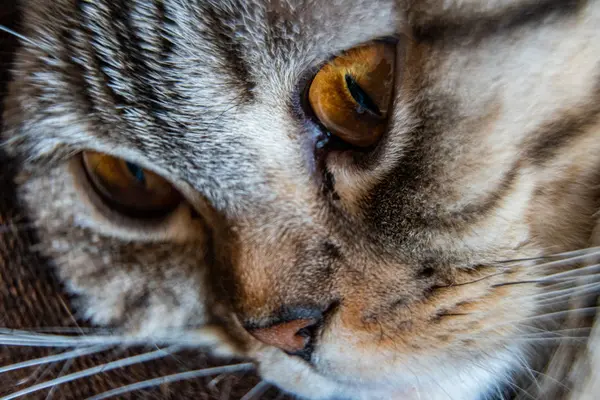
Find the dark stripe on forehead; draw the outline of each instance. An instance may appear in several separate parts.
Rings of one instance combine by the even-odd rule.
[[[111,88],[115,85],[113,77],[107,74],[109,60],[100,54],[97,47],[101,37],[95,28],[98,21],[91,15],[89,10],[90,4],[82,0],[78,0],[76,10],[77,10],[76,19],[79,29],[75,29],[71,32],[73,37],[76,37],[74,45],[66,47],[72,52],[71,59],[79,63],[85,71],[83,75],[85,79],[84,86],[84,90],[89,92],[88,100],[89,98],[92,108],[101,114],[105,106],[112,107],[118,113],[128,102],[126,98]]]
[[[120,0],[94,2],[78,1],[81,33],[86,40],[81,49],[91,65],[87,66],[86,79],[88,87],[98,97],[92,98],[97,113],[107,125],[115,121],[111,119],[118,115],[118,122],[126,121],[133,127],[145,126],[145,130],[158,129],[162,132],[168,130],[168,123],[165,119],[167,112],[166,108],[171,98],[167,82],[160,78],[164,75],[166,61],[170,55],[172,47],[168,38],[162,39],[165,34],[165,10],[160,1],[140,2]],[[113,123],[106,129],[120,135]],[[136,140],[136,146],[143,147],[143,140]],[[127,140],[135,140],[134,135],[129,135]]]
[[[240,91],[239,95],[241,100],[246,102],[254,99],[254,93],[255,83],[252,81],[247,62],[244,58],[244,50],[242,45],[237,36],[238,33],[246,29],[241,25],[243,20],[241,15],[235,12],[235,7],[228,8],[227,10],[215,7],[214,8],[207,5],[202,11],[202,15],[198,17],[203,19],[205,23],[201,33],[206,39],[208,43],[214,47],[222,59],[220,65],[222,72],[228,75],[228,82]]]
[[[85,78],[86,74],[86,70],[81,59],[76,56],[78,54],[77,41],[74,36],[75,30],[70,23],[61,29],[61,42],[65,44],[62,50],[61,58],[69,67],[69,73],[65,77],[71,88],[78,89],[73,91],[73,95],[77,100],[77,104],[81,106],[84,111],[88,115],[92,113],[94,101],[88,85]]]
[[[150,80],[152,69],[149,65],[150,58],[141,47],[142,40],[133,25],[130,6],[129,2],[125,0],[111,0],[110,4],[115,4],[111,8],[111,16],[113,19],[113,27],[115,31],[121,47],[122,56],[126,65],[127,71],[123,71],[132,75],[133,88],[136,95],[137,104],[142,106],[155,123],[161,125],[160,119],[158,114],[164,112],[164,108],[159,100]]]
[[[418,40],[428,42],[441,40],[448,41],[460,39],[467,39],[469,43],[529,25],[534,26],[549,22],[552,17],[557,20],[574,15],[586,4],[588,0],[533,0],[525,2],[521,5],[507,6],[502,10],[485,13],[463,14],[452,17],[442,16],[430,17],[426,11],[408,12],[410,23],[413,27],[414,37]]]
[[[173,48],[173,42],[171,38],[171,34],[168,27],[172,27],[176,25],[176,23],[169,15],[165,7],[164,1],[155,1],[156,6],[157,10],[157,14],[158,18],[161,23],[159,29],[161,40],[160,56],[162,61],[165,61],[171,55]]]

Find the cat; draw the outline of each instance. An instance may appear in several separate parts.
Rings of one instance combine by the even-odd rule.
[[[296,396],[309,399],[418,399],[565,398],[575,392],[575,359],[590,332],[599,287],[596,267],[600,237],[600,2],[591,0],[117,0],[25,0],[22,46],[17,55],[5,107],[4,147],[21,162],[18,193],[37,229],[42,253],[51,260],[82,318],[132,337],[187,345],[254,361],[263,379]],[[575,350],[568,339],[584,340]]]

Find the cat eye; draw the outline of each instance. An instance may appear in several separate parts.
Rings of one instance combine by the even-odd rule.
[[[324,128],[343,141],[356,147],[368,147],[376,143],[386,130],[392,100],[395,71],[395,44],[383,42],[377,42],[354,48],[335,58],[324,66],[315,76],[309,88],[308,99],[314,114]]]
[[[126,214],[141,217],[153,217],[167,213],[175,209],[182,202],[182,196],[168,181],[156,174],[133,163],[103,153],[87,151],[82,154],[83,166],[93,186],[102,198],[115,209]]]

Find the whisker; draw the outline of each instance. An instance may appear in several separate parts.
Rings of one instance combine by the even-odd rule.
[[[19,386],[23,386],[27,384],[31,381],[33,381],[33,386],[39,382],[44,378],[50,374],[51,374],[54,369],[54,364],[50,363],[51,364],[46,364],[36,367],[34,371],[27,377],[20,380],[13,385],[13,387]]]
[[[537,371],[531,368],[527,360],[525,360],[523,356],[519,354],[516,354],[515,357],[519,366],[522,369],[528,377],[528,379],[531,379],[532,384],[536,386],[537,391],[541,391],[541,386],[539,382],[538,378],[535,373]]]
[[[453,284],[451,285],[437,286],[437,288],[447,288],[464,286],[480,282],[491,278],[505,274],[508,269],[504,271],[486,275],[484,276],[470,281]]]
[[[59,297],[59,300],[63,308],[68,314],[71,320],[74,324],[77,329],[79,329],[79,333],[83,335],[84,333],[81,329],[81,328],[75,317],[71,311],[70,307],[67,305],[62,297]]]
[[[485,334],[480,333],[467,335],[460,335],[472,340],[478,340],[479,342],[490,341],[495,343],[500,342],[506,342],[510,343],[517,342],[557,342],[561,343],[566,342],[575,342],[579,344],[586,344],[592,328],[579,328],[575,329],[561,331],[570,333],[573,335],[562,334],[557,331],[554,335],[551,331],[517,335],[513,335],[505,337],[498,337],[490,336],[489,333]]]
[[[256,385],[247,393],[239,400],[254,400],[258,398],[262,395],[269,389],[271,385],[265,381],[261,381]]]
[[[75,358],[100,352],[110,348],[109,346],[93,346],[95,347],[82,348],[71,351],[65,352],[55,355],[34,359],[1,367],[0,368],[0,374],[11,371],[46,364]]]
[[[544,292],[521,297],[522,298],[529,299],[540,302],[558,297],[576,295],[574,292],[579,292],[586,293],[590,289],[593,291],[600,289],[600,282],[594,282],[585,284],[573,286],[563,289],[559,288],[559,289],[549,291],[544,289]]]
[[[565,333],[572,334],[581,334],[581,337],[587,337],[591,331],[591,328],[571,328],[567,329],[551,331],[547,330],[533,333],[527,333],[516,336],[511,336],[514,337],[520,338],[547,337],[578,337],[576,336],[566,336]]]
[[[523,366],[523,367],[528,369],[531,373],[551,381],[562,388],[567,392],[571,392],[571,388],[562,382],[548,374],[542,372],[534,369],[528,366]],[[537,378],[536,381],[537,383]]]
[[[42,390],[72,381],[114,369],[121,368],[127,366],[141,363],[167,356],[172,352],[177,352],[180,348],[180,346],[172,346],[166,349],[150,352],[114,361],[101,365],[80,371],[55,379],[38,384],[10,394],[1,398],[0,400],[11,400]]]
[[[107,335],[112,335],[115,333],[111,329],[105,328],[91,327],[44,327],[40,328],[37,328],[21,332],[38,333],[42,334],[49,333],[75,333],[79,334],[98,333],[103,333]]]
[[[209,390],[217,392],[218,391],[217,384],[219,384],[223,379],[227,377],[227,375],[225,374],[219,374],[209,382],[206,386]]]
[[[597,294],[600,289],[600,283],[594,283],[592,284],[584,285],[577,287],[572,288],[572,290],[562,290],[558,292],[565,292],[565,293],[558,295],[551,296],[547,295],[545,299],[540,300],[536,301],[539,306],[549,306],[558,303],[568,301],[576,297],[580,297],[592,294]]]
[[[559,331],[549,331],[525,334],[517,335],[513,335],[506,337],[490,337],[489,334],[483,334],[465,335],[472,339],[476,339],[481,342],[487,340],[494,342],[499,342],[497,341],[513,343],[514,342],[558,342],[562,343],[567,342],[574,342],[580,344],[586,344],[591,328],[576,328]]]
[[[559,319],[563,317],[574,313],[578,313],[582,316],[594,316],[599,309],[596,307],[584,307],[580,308],[545,313],[543,314],[535,315],[516,320],[509,320],[489,326],[477,333],[479,334],[483,334],[499,327],[504,327],[504,326],[521,324],[521,326],[523,322],[535,322],[540,320],[551,319]]]
[[[577,268],[572,270],[553,274],[551,275],[547,275],[546,278],[550,278],[567,277],[575,276],[580,277],[582,273],[592,274],[583,276],[592,276],[597,275],[600,271],[600,264],[594,264],[580,268]]]
[[[549,270],[553,269],[558,270],[565,267],[571,266],[577,264],[583,264],[588,263],[592,261],[597,264],[597,260],[600,255],[594,252],[591,252],[564,259],[560,259],[558,260],[540,264],[527,267],[529,270],[534,269],[544,269]],[[582,270],[584,268],[577,268],[564,272],[560,272],[556,274],[547,276],[562,276],[564,273],[566,277],[574,272]]]
[[[20,39],[21,40],[26,42],[42,50],[45,50],[40,45],[27,37],[3,25],[0,25],[0,31],[3,31]]]
[[[72,366],[74,359],[70,359],[65,362],[65,363],[60,371],[58,375],[59,378],[65,375],[68,370]],[[53,386],[48,392],[48,393],[45,400],[51,400],[58,386]]]
[[[496,261],[496,264],[516,264],[525,262],[530,261],[547,260],[560,259],[568,260],[572,260],[576,257],[583,256],[600,255],[600,247],[591,247],[589,248],[581,249],[560,253],[535,257],[514,259],[504,260],[500,261]]]
[[[9,346],[43,347],[78,347],[95,345],[99,344],[110,345],[117,345],[121,344],[126,345],[142,345],[147,343],[147,341],[138,339],[131,338],[91,336],[85,337],[78,337],[68,338],[64,337],[52,338],[40,338],[26,337],[18,335],[12,336],[4,335],[0,335],[0,345]]]
[[[565,252],[556,254],[557,257],[571,257],[584,254],[591,255],[595,254],[596,255],[600,255],[600,246],[595,246],[597,247],[592,247]]]
[[[494,342],[497,341],[515,342],[542,343],[560,343],[571,342],[575,343],[579,345],[585,345],[587,342],[587,337],[582,337],[577,336],[573,337],[555,337],[533,338],[495,338]]]
[[[205,327],[173,336],[168,335],[168,332],[161,332],[154,336],[132,336],[108,334],[104,335],[57,335],[4,328],[0,328],[0,345],[12,346],[65,347],[71,348],[82,347],[87,347],[95,345],[118,345],[129,346],[168,345],[177,345],[193,347],[207,347],[212,346],[218,343],[221,331],[216,326],[207,326]]]
[[[208,376],[216,374],[227,373],[232,373],[251,370],[254,368],[254,364],[250,363],[242,363],[225,366],[202,369],[184,372],[151,379],[124,386],[104,392],[86,399],[87,400],[100,400],[152,387],[174,382]]]
[[[515,383],[514,383],[512,378],[508,377],[504,377],[506,378],[501,378],[501,381],[507,384],[518,391],[519,391],[526,397],[532,400],[536,400],[529,392]],[[478,366],[478,367],[491,373],[493,372],[487,367],[486,367],[479,362],[475,362],[471,360],[468,361],[471,362]],[[492,358],[499,359],[498,357],[494,357]],[[490,355],[486,353],[485,353],[488,357]]]
[[[13,346],[30,346],[47,347],[78,347],[96,345],[146,345],[153,338],[112,335],[75,335],[71,336],[44,334],[33,331],[26,331],[0,328],[0,345]]]
[[[496,284],[490,285],[490,287],[494,288],[506,286],[526,284],[539,284],[554,283],[575,282],[577,279],[577,277],[571,277],[573,278],[566,277],[568,278],[553,278],[549,279],[545,278],[528,280],[514,281],[504,282]]]

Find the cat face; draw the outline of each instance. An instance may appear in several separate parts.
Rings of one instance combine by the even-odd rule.
[[[543,313],[538,298],[569,287],[537,286],[551,271],[532,262],[505,262],[590,247],[600,204],[600,123],[599,119],[600,3],[592,1],[352,1],[321,2],[285,1],[62,1],[29,1],[24,33],[36,44],[25,44],[19,53],[5,113],[7,147],[24,161],[20,193],[39,229],[41,246],[76,299],[81,316],[144,337],[197,338],[206,326],[218,329],[218,349],[255,360],[264,378],[293,393],[310,398],[480,398],[532,358],[531,343],[521,337],[536,331],[528,322]]]

